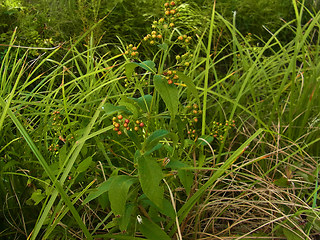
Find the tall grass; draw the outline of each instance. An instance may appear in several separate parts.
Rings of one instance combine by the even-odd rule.
[[[185,48],[180,48],[178,36],[183,36],[183,29],[176,26],[163,31],[163,45],[142,45],[137,49],[149,49],[154,54],[152,59],[133,57],[125,53],[133,48],[118,44],[119,55],[111,56],[109,49],[117,46],[106,44],[95,45],[93,33],[89,31],[65,52],[60,48],[49,50],[35,61],[29,61],[28,52],[9,47],[0,67],[1,84],[0,101],[1,110],[0,130],[3,137],[0,141],[0,178],[2,228],[0,235],[9,239],[71,239],[113,238],[118,239],[240,239],[261,238],[314,239],[319,231],[318,185],[319,101],[319,63],[319,14],[315,15],[293,0],[296,19],[286,23],[277,32],[270,32],[270,39],[262,45],[254,46],[248,36],[243,36],[236,28],[236,12],[232,24],[218,13],[213,4],[211,21],[202,36],[193,37],[193,43]],[[216,45],[217,40],[212,41],[216,21],[223,22],[233,39],[223,45]],[[277,36],[289,28],[296,37],[284,45]],[[173,59],[184,51],[190,51],[189,62],[182,67]],[[176,70],[180,81],[168,85],[166,77]],[[81,51],[79,45],[84,38],[89,39],[87,49]],[[310,21],[302,26],[302,14],[310,14]],[[56,60],[55,55],[64,53],[62,60]],[[128,123],[129,127],[120,127],[116,123]],[[231,127],[234,119],[236,127]],[[14,35],[10,45],[14,44]]]

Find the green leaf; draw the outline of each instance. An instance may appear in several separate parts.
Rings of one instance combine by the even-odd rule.
[[[134,100],[144,112],[148,112],[148,109],[150,109],[151,101],[152,103],[152,97],[154,96],[150,95],[144,95],[144,96],[137,98],[128,98]]]
[[[123,98],[125,99],[122,99],[119,103],[120,106],[123,106],[131,112],[132,112],[133,116],[131,117],[135,118],[138,118],[139,114],[139,112],[138,107],[134,104],[127,101],[131,101],[130,100]]]
[[[278,178],[280,179],[275,179],[274,182],[275,185],[279,187],[288,187],[290,185],[288,180],[287,178],[282,176],[283,177]]]
[[[128,226],[130,222],[132,215],[135,209],[135,205],[131,203],[130,203],[126,205],[125,212],[123,216],[123,217],[120,218],[119,223],[119,227],[121,231],[127,231]]]
[[[130,138],[139,150],[142,148],[141,143],[137,134],[135,131],[127,131],[127,133]]]
[[[76,170],[76,172],[80,173],[84,172],[88,169],[92,162],[92,157],[88,157],[79,164]]]
[[[159,93],[161,97],[165,103],[172,117],[176,115],[178,111],[179,101],[179,92],[176,86],[172,84],[168,84],[166,80],[159,75],[155,75],[154,78],[154,84],[156,89]]]
[[[138,67],[138,66],[148,71],[149,72],[155,72],[155,63],[152,61],[148,60],[140,63],[132,62],[126,64],[125,69],[126,78],[131,79],[133,73],[136,67]]]
[[[157,144],[149,150],[145,152],[145,155],[148,155],[155,151],[159,149],[163,146],[163,145],[159,143]]]
[[[168,131],[163,129],[159,129],[154,132],[147,138],[146,143],[148,145],[156,141],[158,142],[161,139],[169,134],[169,132]]]
[[[178,72],[177,75],[178,75],[180,80],[187,86],[189,91],[193,94],[191,95],[196,98],[196,100],[200,106],[200,100],[198,90],[197,91],[196,86],[191,79],[191,78],[180,72]]]
[[[91,201],[95,199],[104,193],[108,191],[109,191],[110,187],[110,184],[113,179],[115,176],[114,177],[110,177],[107,181],[103,182],[95,191],[91,192],[83,202],[82,205],[86,204]]]
[[[164,192],[163,187],[159,186],[160,182],[163,178],[163,174],[161,168],[157,162],[152,157],[148,156],[141,155],[140,157],[139,155],[137,160],[138,164],[139,178],[142,189],[146,196],[156,205],[160,208],[162,208],[163,198],[163,194]],[[137,153],[136,156],[138,155]]]
[[[165,43],[157,45],[161,50],[166,51],[168,50],[168,44]]]
[[[142,223],[138,226],[140,226],[140,230],[142,234],[150,240],[171,240],[171,238],[156,224],[148,219],[144,217],[142,217]]]
[[[206,146],[208,141],[208,143],[210,143],[215,139],[211,136],[209,135],[203,135],[199,137],[197,141],[197,144],[199,144],[203,146]],[[205,141],[201,140],[202,139],[206,140]],[[199,139],[200,137],[201,139]]]
[[[173,160],[169,162],[167,166],[169,168],[178,170],[178,176],[182,184],[185,189],[186,193],[189,194],[191,190],[191,186],[193,185],[193,177],[194,177],[193,173],[189,170],[181,169],[182,168],[186,168],[190,166],[186,164],[177,160]]]
[[[155,67],[155,63],[153,61],[149,60],[145,61],[144,61],[140,63],[137,63],[137,65],[146,70],[149,72],[154,72],[156,71]]]
[[[108,193],[111,206],[111,208],[115,216],[120,215],[118,216],[123,216],[125,212],[125,208],[127,199],[128,192],[130,187],[135,181],[135,179],[129,176],[125,175],[121,175],[119,176],[115,176],[111,182],[110,185]]]
[[[302,240],[306,238],[302,237],[297,233],[295,232],[297,231],[291,230],[290,230],[286,228],[283,227],[282,229],[284,234],[287,239],[288,240]]]
[[[109,103],[107,103],[102,106],[102,109],[105,113],[105,115],[109,115],[113,114],[117,112],[124,112],[131,115],[132,113],[132,112],[128,110],[125,106],[115,106]]]
[[[37,190],[33,192],[30,198],[30,199],[34,201],[34,205],[37,205],[38,204],[46,197],[44,193],[43,194],[41,189],[37,189]]]

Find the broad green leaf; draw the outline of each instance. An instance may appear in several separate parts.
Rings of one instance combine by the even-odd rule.
[[[200,136],[197,141],[197,144],[199,144],[203,146],[206,146],[208,141],[208,143],[211,143],[214,139],[212,136],[208,135],[202,135],[204,136]],[[206,140],[205,141],[201,140],[202,139]],[[201,139],[199,139],[200,137]]]
[[[109,191],[110,187],[110,184],[113,179],[115,176],[114,177],[110,177],[107,181],[103,182],[97,189],[90,193],[87,197],[83,202],[82,204],[84,205],[85,204],[95,199],[104,193],[108,191]]]
[[[284,234],[287,239],[288,240],[304,240],[305,238],[301,236],[293,230],[289,230],[289,229],[283,227],[282,229]]]
[[[275,179],[274,182],[275,185],[279,187],[288,187],[290,185],[288,180],[287,178],[282,176],[283,177],[278,178],[280,179]]]
[[[159,143],[154,146],[149,150],[145,152],[145,155],[148,155],[155,151],[159,149],[163,146],[161,143]]]
[[[123,217],[120,218],[119,223],[119,227],[121,231],[127,231],[128,226],[130,222],[132,215],[135,209],[135,205],[132,203],[130,203],[126,205],[125,212],[123,216]]]
[[[120,106],[123,106],[131,112],[132,112],[133,116],[131,117],[135,118],[138,118],[139,114],[139,111],[136,105],[132,103],[128,102],[128,99],[122,99],[119,103]]]
[[[138,103],[139,107],[145,112],[148,112],[148,109],[150,109],[151,101],[152,103],[152,97],[154,96],[150,95],[144,95],[144,96],[137,98],[128,98],[131,99]]]
[[[130,138],[139,150],[142,148],[141,143],[137,134],[135,131],[128,131],[127,133]]]
[[[168,49],[168,44],[165,43],[157,45],[161,50],[167,51]]]
[[[163,187],[159,186],[160,183],[163,177],[163,174],[161,168],[157,162],[152,157],[148,156],[140,155],[137,160],[138,164],[139,178],[142,189],[146,196],[156,205],[160,208],[162,208],[163,198],[163,194],[164,192]]]
[[[179,76],[179,80],[181,80],[188,88],[188,89],[192,94],[194,98],[195,98],[199,105],[200,105],[200,100],[198,90],[197,90],[195,85],[191,79],[191,78],[180,72],[178,72],[177,75]]]
[[[45,197],[46,199],[46,195],[44,193],[43,194],[41,189],[37,189],[37,190],[33,192],[30,198],[30,199],[34,201],[34,205],[36,205],[40,203]]]
[[[161,97],[165,103],[172,117],[176,115],[178,111],[179,101],[179,92],[176,86],[172,84],[168,84],[166,80],[159,75],[155,75],[154,78],[154,84],[156,89],[159,93]]]
[[[159,129],[154,132],[147,138],[146,143],[148,145],[156,141],[158,142],[161,139],[169,134],[169,132],[168,131],[163,129]]]
[[[110,185],[108,193],[109,198],[111,206],[111,208],[115,216],[123,216],[125,212],[125,207],[127,199],[128,192],[130,187],[135,181],[135,179],[129,176],[125,175],[121,175],[119,176],[115,176],[111,182]]]
[[[140,63],[132,62],[126,64],[125,69],[126,78],[131,79],[133,73],[136,67],[138,67],[138,66],[148,71],[149,72],[155,72],[155,63],[152,61],[148,60]]]
[[[149,72],[155,72],[156,68],[155,70],[155,63],[153,61],[149,60],[145,61],[144,61],[140,63],[137,63],[137,65],[146,70]]]
[[[89,167],[92,162],[92,157],[88,157],[79,164],[76,170],[77,173],[81,173],[86,171]]]
[[[109,206],[110,202],[109,200],[108,193],[106,192],[102,194],[97,198],[99,205],[100,203],[101,208],[104,209],[108,206]]]
[[[128,110],[125,106],[115,106],[109,103],[107,103],[102,106],[102,109],[105,113],[105,115],[109,115],[113,114],[117,112],[124,112],[128,114],[132,114],[132,112]]]
[[[140,230],[142,234],[150,240],[171,240],[171,238],[156,224],[148,219],[144,217],[142,217],[142,223],[138,226],[140,226]]]
[[[173,160],[168,163],[167,167],[173,169],[178,170],[178,176],[182,184],[185,189],[186,193],[189,194],[191,190],[191,186],[193,185],[193,173],[189,170],[181,169],[184,168],[190,167],[190,166],[184,163],[177,160]]]

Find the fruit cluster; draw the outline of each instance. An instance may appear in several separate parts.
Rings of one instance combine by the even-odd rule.
[[[196,104],[191,105],[187,105],[186,108],[185,118],[182,120],[187,121],[187,133],[189,137],[193,138],[197,138],[198,136],[199,127],[197,126],[197,122],[198,123],[202,113],[202,110],[200,110],[198,105]]]
[[[185,47],[190,44],[190,43],[192,39],[192,37],[190,36],[185,35],[181,35],[176,39],[178,39],[178,43],[182,44],[183,47]]]
[[[112,123],[114,127],[113,129],[118,135],[122,135],[124,130],[129,131],[133,131],[131,130],[138,131],[141,129],[145,127],[145,125],[142,121],[138,120],[134,121],[129,120],[131,119],[125,118],[120,114],[112,118]]]
[[[175,16],[179,17],[179,14],[177,12],[176,3],[173,1],[169,2],[171,3],[167,2],[164,4],[165,12],[165,16],[170,18],[170,20],[172,20],[171,18]]]
[[[215,120],[212,124],[212,129],[210,135],[214,137],[215,139],[219,141],[223,141],[224,139],[223,135],[225,134],[223,133],[232,127],[235,127],[235,122],[233,119],[231,122],[227,120],[223,125],[223,123],[215,122]]]
[[[191,63],[193,58],[193,54],[189,53],[191,52],[187,52],[181,56],[180,55],[176,55],[177,64],[178,66],[183,68],[184,67],[189,67]]]
[[[177,72],[175,70],[171,71],[173,70],[170,70],[163,72],[163,75],[166,76],[166,81],[167,79],[168,84],[172,84],[178,80],[179,78],[180,77],[176,74]]]
[[[142,39],[145,41],[149,41],[149,44],[153,45],[157,42],[161,41],[163,37],[161,33],[156,31],[152,31],[151,34],[149,34]]]
[[[52,121],[51,125],[52,133],[53,133],[52,140],[53,143],[51,143],[48,149],[49,151],[54,153],[57,154],[61,144],[65,144],[66,143],[74,140],[74,138],[73,134],[69,134],[65,138],[64,135],[67,135],[66,132],[66,128],[64,124],[63,123],[63,117],[60,111],[56,110],[52,112],[51,121]]]
[[[126,55],[133,57],[138,57],[139,53],[137,50],[139,48],[135,46],[132,45],[134,44],[129,44],[129,46],[127,46],[127,48],[125,52]]]

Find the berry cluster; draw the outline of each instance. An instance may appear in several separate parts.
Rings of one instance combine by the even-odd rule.
[[[223,141],[224,139],[223,134],[224,136],[224,132],[228,130],[229,128],[234,127],[235,127],[235,122],[233,119],[231,122],[227,120],[224,124],[222,123],[216,122],[214,121],[212,125],[212,129],[210,135],[214,137],[215,139],[219,141]]]
[[[179,17],[179,13],[178,15],[177,12],[176,3],[173,1],[169,2],[171,3],[167,2],[164,4],[165,12],[165,16],[169,18],[170,20],[174,20],[175,19],[171,19],[175,16]]]
[[[197,124],[199,121],[199,117],[201,117],[202,111],[203,110],[200,110],[198,105],[196,104],[191,105],[187,105],[186,108],[186,112],[185,116],[183,120],[186,121],[187,121],[187,133],[189,137],[193,138],[197,138],[198,136],[198,128]]]
[[[57,154],[61,144],[66,144],[64,143],[70,142],[74,140],[74,138],[73,134],[66,134],[66,129],[64,124],[63,123],[63,117],[60,111],[56,110],[52,112],[51,121],[52,122],[51,125],[53,133],[52,142],[54,143],[51,143],[48,149],[49,151],[54,153]],[[65,137],[63,136],[68,135]]]
[[[145,125],[142,121],[138,120],[134,121],[130,121],[130,119],[126,118],[125,118],[120,114],[115,117],[112,118],[112,123],[114,127],[113,131],[117,132],[118,135],[122,135],[124,130],[129,131],[133,131],[131,130],[137,131],[145,127]]]
[[[149,41],[149,44],[153,45],[157,42],[162,40],[163,37],[162,34],[156,31],[152,31],[151,34],[149,34],[142,39],[145,41]]]
[[[140,53],[136,50],[139,49],[135,46],[132,45],[134,44],[129,44],[131,45],[127,46],[127,50],[125,52],[126,55],[133,57],[137,57],[139,54]]]
[[[177,64],[178,66],[183,68],[184,67],[189,67],[192,61],[193,56],[194,55],[188,52],[187,52],[181,56],[180,55],[176,55]]]
[[[175,73],[178,73],[174,70],[172,71],[170,70],[163,72],[163,75],[166,76],[166,77],[168,84],[172,84],[179,79],[179,76]]]
[[[185,47],[190,44],[190,43],[192,39],[192,37],[190,36],[185,35],[181,35],[176,39],[178,39],[178,43],[182,44],[183,47]]]

